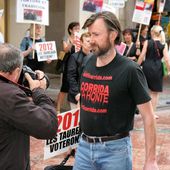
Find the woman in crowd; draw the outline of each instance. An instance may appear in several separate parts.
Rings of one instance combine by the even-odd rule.
[[[75,109],[75,108],[79,107],[79,101],[78,103],[80,96],[80,78],[84,68],[86,65],[89,59],[91,58],[92,54],[90,54],[91,50],[90,37],[91,36],[89,32],[86,32],[82,34],[80,38],[81,48],[79,51],[71,55],[71,56],[68,62],[68,71],[67,73],[69,86],[68,99],[68,100],[70,103],[70,105],[71,109]]]
[[[123,55],[127,56],[127,57],[133,61],[137,61],[138,56],[136,54],[136,45],[133,41],[133,34],[131,29],[125,29],[123,32],[124,41],[126,45],[126,48]]]
[[[78,22],[71,22],[68,26],[68,36],[65,36],[63,39],[63,51],[65,52],[64,61],[64,70],[62,76],[62,80],[60,92],[59,92],[57,100],[57,112],[60,113],[61,111],[61,105],[62,105],[67,94],[69,89],[69,85],[67,79],[67,73],[68,65],[68,61],[71,55],[71,54],[75,53],[76,41],[76,35],[80,30],[80,26]]]
[[[138,40],[138,35],[136,35],[135,39],[136,45],[136,50],[137,48],[136,53],[138,56],[140,55],[143,48],[144,42],[149,39],[148,32],[149,28],[148,25],[141,25],[141,29],[139,37],[139,38]],[[139,25],[137,26],[138,28],[139,30]]]
[[[34,38],[33,31],[34,33],[33,28],[34,27],[31,23],[29,31],[30,29],[29,35],[24,37],[20,45],[21,52],[22,50],[23,52],[24,60],[24,64],[25,64],[30,67],[33,71],[38,70],[44,70],[44,64],[46,63],[42,62],[39,62],[37,56],[37,54],[35,48],[35,44],[33,44],[33,36]],[[42,26],[38,24],[35,24],[35,43],[42,42],[45,40],[41,38],[42,34]],[[48,60],[47,63],[50,63],[51,61],[52,60]],[[34,57],[33,54],[33,50],[34,52]]]
[[[163,57],[169,72],[170,70],[170,61],[168,55],[168,49],[167,45],[165,41],[165,35],[161,26],[157,25],[154,25],[151,29],[151,39],[145,41],[141,55],[139,56],[138,63],[140,66],[143,61],[143,63],[143,69],[145,75],[147,80],[148,86],[150,90],[150,94],[152,99],[152,103],[154,111],[156,110],[157,102],[158,102],[159,92],[162,92],[163,88],[163,72],[162,59]],[[157,118],[158,118],[156,115],[154,116]],[[145,59],[144,63],[143,60],[144,60],[145,57]]]

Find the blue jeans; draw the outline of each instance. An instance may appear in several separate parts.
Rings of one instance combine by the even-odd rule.
[[[126,137],[121,139],[110,141],[99,143],[89,143],[80,138],[79,145],[77,149],[75,159],[75,163],[73,169],[74,170],[132,170],[132,148],[131,141],[130,137]]]

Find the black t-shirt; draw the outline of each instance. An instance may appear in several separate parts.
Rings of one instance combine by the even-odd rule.
[[[96,57],[94,56],[90,59],[83,72],[81,80],[81,101],[80,124],[81,128],[84,133],[91,136],[109,136],[113,135],[117,133],[129,131],[133,128],[133,120],[136,107],[137,104],[141,104],[149,101],[150,99],[148,92],[148,89],[144,74],[140,68],[136,63],[131,61],[127,58],[117,54],[115,58],[107,65],[102,67],[96,67]]]

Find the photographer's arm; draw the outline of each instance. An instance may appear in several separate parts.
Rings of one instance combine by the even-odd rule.
[[[14,108],[14,112],[9,117],[11,124],[16,126],[16,128],[20,129],[25,133],[40,139],[46,139],[51,138],[55,136],[57,132],[57,120],[56,111],[54,105],[51,100],[45,93],[44,89],[46,88],[46,81],[44,77],[43,79],[44,73],[40,71],[38,71],[38,78],[40,78],[43,80],[33,80],[29,74],[27,72],[25,75],[30,85],[30,89],[32,90],[32,101],[29,101],[25,94],[20,91],[15,94],[11,94],[11,99],[13,102],[13,106],[11,103],[10,107]]]

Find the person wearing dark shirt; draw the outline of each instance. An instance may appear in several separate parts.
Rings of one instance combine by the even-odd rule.
[[[88,33],[83,33],[80,38],[81,49],[77,53],[73,53],[69,59],[68,63],[67,78],[68,76],[69,89],[68,96],[68,100],[70,103],[71,109],[75,109],[75,108],[79,107],[79,103],[76,101],[79,101],[80,95],[79,87],[80,85],[80,79],[83,69],[85,66],[91,55],[90,54],[91,47],[90,42],[90,34]]]
[[[129,59],[133,61],[137,61],[138,56],[136,54],[136,45],[133,41],[133,34],[131,29],[125,29],[123,32],[124,41],[126,45],[126,48],[123,55],[124,55],[129,58]]]
[[[131,147],[130,132],[133,128],[134,117],[135,111],[137,106],[142,116],[144,124],[146,144],[146,158],[144,166],[144,170],[158,170],[158,166],[156,160],[156,138],[155,121],[151,102],[145,77],[139,65],[135,62],[130,61],[127,57],[122,56],[116,52],[115,46],[121,42],[121,30],[119,21],[113,13],[105,11],[100,13],[96,13],[86,20],[83,28],[87,28],[91,35],[91,44],[94,55],[91,57],[83,71],[81,78],[80,85],[80,125],[82,133],[76,153],[74,166],[73,170],[94,170],[98,169],[107,170],[132,170],[132,152]]]
[[[139,56],[143,48],[144,42],[149,39],[150,39],[148,32],[149,28],[148,30],[148,25],[141,25],[141,29],[139,37],[139,40],[138,38],[138,34],[135,39],[137,51],[137,53]],[[139,25],[138,26],[139,28]]]
[[[62,42],[63,48],[64,53],[65,51],[64,62],[64,68],[61,79],[62,79],[60,91],[57,97],[57,113],[61,113],[62,104],[64,103],[64,100],[69,90],[69,87],[67,75],[68,65],[68,61],[72,54],[75,53],[76,47],[76,41],[77,43],[76,37],[80,30],[80,26],[79,22],[71,22],[68,26],[67,30],[69,35],[64,37]]]
[[[156,108],[159,96],[159,93],[162,92],[163,88],[163,70],[162,59],[164,59],[166,65],[169,73],[170,69],[170,60],[168,54],[168,47],[165,41],[165,34],[163,31],[162,27],[158,25],[154,25],[151,29],[151,39],[145,41],[141,55],[139,56],[138,63],[140,66],[143,61],[143,70],[147,80],[148,86],[150,90],[150,94],[152,99],[152,103],[154,111],[156,111]],[[159,118],[157,117],[159,116],[155,115],[156,118]]]
[[[16,48],[9,44],[1,44],[0,47],[0,98],[1,96],[0,105],[0,170],[30,170],[30,142],[29,135],[39,139],[51,139],[56,135],[58,126],[57,121],[56,112],[54,106],[49,97],[45,94],[46,84],[46,80],[42,71],[37,71],[38,80],[33,80],[30,75],[26,72],[25,76],[29,83],[30,89],[17,84],[22,69],[23,61],[23,57],[19,49]],[[31,99],[27,94],[28,90],[30,95],[32,93]]]

